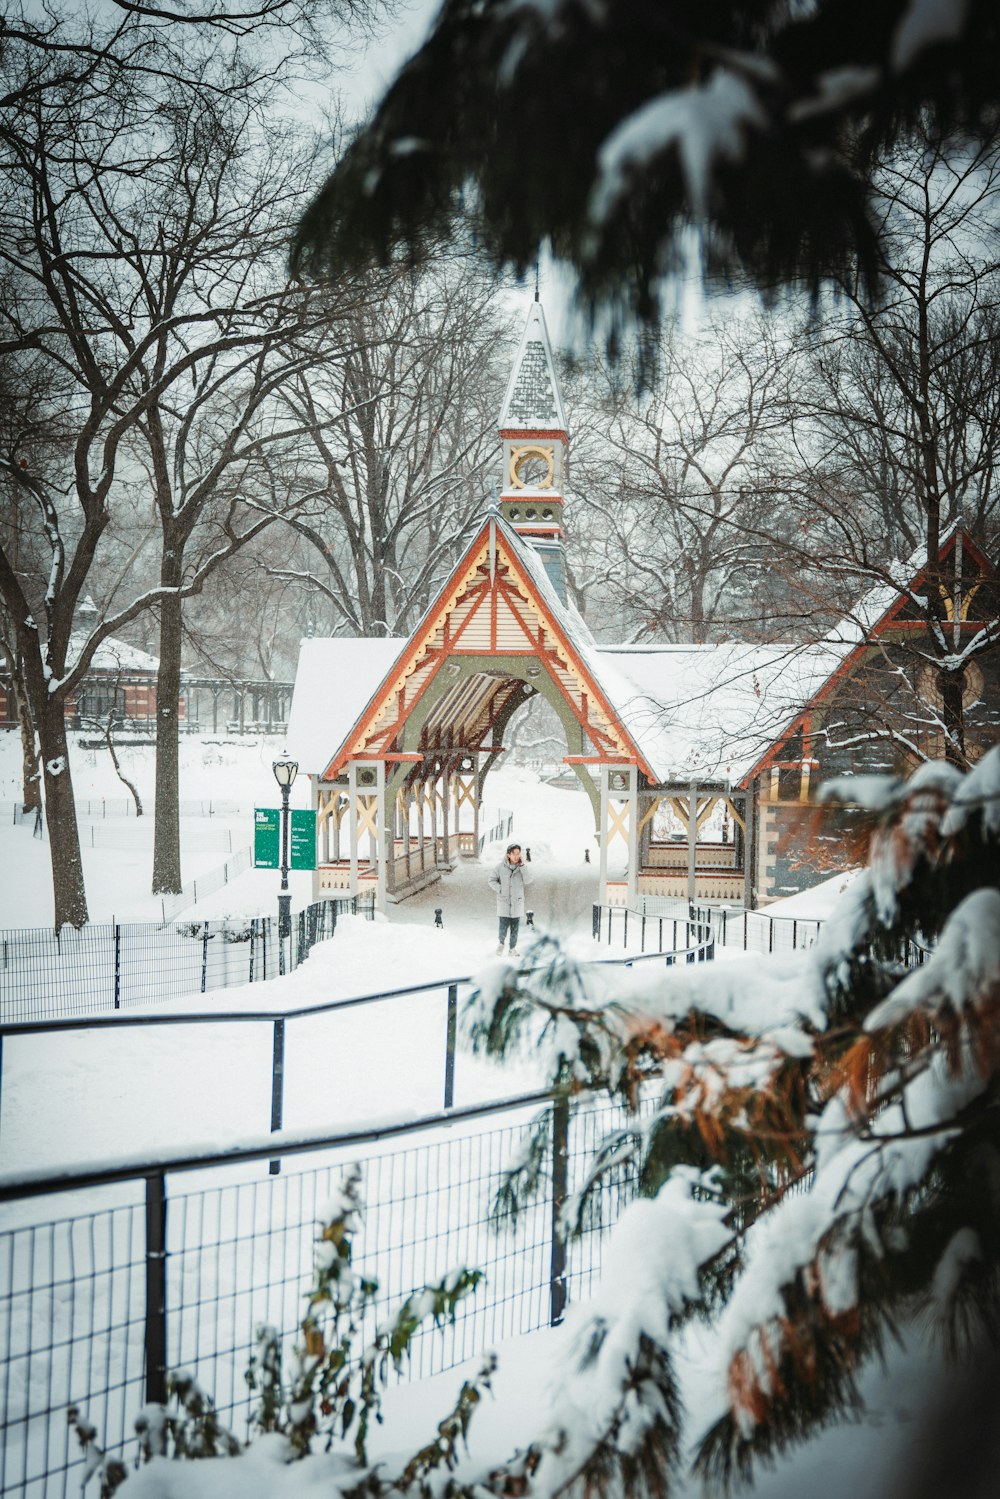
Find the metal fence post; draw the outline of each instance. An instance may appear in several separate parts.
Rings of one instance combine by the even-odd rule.
[[[552,1177],[553,1183],[551,1229],[550,1291],[550,1324],[554,1326],[561,1323],[567,1297],[565,1276],[567,1259],[566,1237],[562,1214],[568,1191],[568,1153],[569,1103],[566,1097],[554,1099],[552,1115]]]
[[[457,984],[450,984],[447,993],[447,1020],[444,1099],[444,1105],[446,1109],[453,1107],[454,1099],[455,1055],[457,1028]]]
[[[284,1018],[275,1019],[273,1033],[272,1076],[271,1131],[276,1132],[282,1128],[283,1108],[284,1044]],[[280,1159],[272,1159],[269,1164],[269,1175],[279,1174],[281,1165]]]
[[[600,906],[596,903],[592,905],[592,936],[595,941],[598,941],[600,937],[601,913]]]
[[[147,1403],[165,1403],[167,1398],[166,1383],[167,1356],[166,1337],[166,1231],[167,1205],[165,1177],[161,1171],[146,1176],[145,1215],[146,1249],[145,1278],[145,1399]]]
[[[206,992],[207,986],[207,967],[209,932],[209,923],[206,921],[203,925],[203,943],[202,960],[201,983],[201,993]]]
[[[121,997],[121,929],[118,923],[114,921],[114,1008],[119,1010]]]

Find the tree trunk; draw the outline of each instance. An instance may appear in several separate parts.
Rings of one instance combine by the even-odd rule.
[[[160,607],[159,664],[157,679],[154,838],[152,889],[154,894],[179,892],[182,884],[179,826],[179,731],[178,716],[180,692],[182,603],[177,596],[166,598]],[[164,585],[176,587],[178,580],[164,576],[160,579]]]
[[[945,747],[945,759],[962,770],[968,769],[968,762],[965,750],[964,719],[964,696],[965,676],[964,671],[941,670],[940,677],[942,704],[942,716],[946,730]]]
[[[20,733],[22,756],[22,810],[26,813],[39,809],[42,804],[40,775],[33,723],[29,704],[25,695],[18,685],[16,678],[12,678],[12,696]]]
[[[54,903],[54,925],[57,932],[65,923],[78,928],[88,923],[88,912],[70,766],[64,702],[61,697],[54,701],[48,700],[41,708],[37,723],[41,749],[45,794],[45,806],[52,872]]]

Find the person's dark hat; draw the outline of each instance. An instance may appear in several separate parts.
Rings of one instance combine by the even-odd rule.
[[[508,854],[515,849],[521,851],[521,844],[517,842],[513,842],[507,845],[506,852]]]

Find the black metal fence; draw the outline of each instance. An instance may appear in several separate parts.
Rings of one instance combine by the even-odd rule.
[[[262,1098],[258,1118],[263,1129],[267,1117],[272,1133],[282,1129],[287,1069],[285,1047],[295,1021],[310,1021],[342,1011],[441,993],[445,1000],[442,1064],[442,1107],[452,1108],[455,1094],[458,1001],[459,987],[469,983],[468,977],[449,977],[422,984],[289,1009],[269,1011],[208,1012],[167,1015],[146,1012],[116,1017],[64,1017],[0,1023],[0,1114],[4,1095],[5,1063],[10,1044],[30,1036],[99,1030],[103,1033],[138,1028],[155,1031],[171,1028],[271,1026],[272,1037],[269,1099]],[[274,1173],[280,1168],[277,1159],[270,1166]],[[300,962],[308,948],[300,947]]]
[[[79,1488],[83,1465],[66,1426],[66,1406],[78,1404],[112,1451],[127,1451],[135,1416],[145,1401],[163,1398],[165,1371],[183,1366],[214,1396],[222,1420],[244,1437],[253,1407],[244,1377],[257,1324],[278,1328],[286,1356],[292,1348],[312,1278],[316,1228],[346,1165],[360,1161],[367,1210],[355,1245],[355,1267],[381,1287],[362,1332],[363,1341],[410,1292],[462,1264],[482,1268],[486,1280],[445,1332],[420,1331],[406,1375],[424,1377],[469,1358],[503,1340],[559,1320],[566,1301],[586,1294],[599,1271],[602,1238],[636,1191],[635,1175],[625,1166],[606,1182],[590,1228],[579,1240],[567,1244],[559,1211],[567,1195],[579,1186],[597,1138],[623,1121],[620,1109],[608,1103],[555,1104],[537,1094],[422,1119],[400,1127],[279,1143],[287,1171],[274,1177],[262,1165],[274,1148],[255,1146],[218,1155],[119,1165],[42,1180],[0,1183],[7,1227],[0,1237],[0,1358],[6,1389],[0,1414],[0,1492],[25,1499],[55,1499]],[[542,1107],[549,1141],[545,1191],[516,1224],[491,1227],[489,1210],[498,1174],[512,1159]],[[61,1213],[52,1193],[76,1193]]]
[[[714,956],[714,936],[711,924],[698,916],[693,908],[689,911],[682,906],[676,915],[649,914],[626,907],[595,903],[592,907],[592,933],[594,940],[609,945],[620,945],[625,949],[638,947],[639,954],[664,955],[669,963],[681,957],[690,962],[709,960]]]
[[[737,947],[745,951],[768,952],[797,951],[814,945],[824,924],[820,919],[772,915],[766,911],[752,911],[741,908],[694,906],[691,910],[691,918],[708,925],[720,946]]]
[[[690,919],[710,931],[717,946],[740,948],[745,951],[775,953],[798,951],[815,946],[824,925],[822,919],[773,915],[766,911],[749,911],[739,908],[691,906]],[[932,948],[919,941],[907,938],[901,941],[898,951],[898,961],[908,968],[922,965],[930,956]]]
[[[179,913],[226,886],[252,867],[253,861],[252,849],[248,847],[239,851],[221,865],[198,878],[184,884],[180,892],[164,895],[161,899],[161,911],[164,925],[174,919]]]
[[[85,1016],[28,1017],[0,1022],[0,1105],[3,1098],[5,1057],[10,1045],[28,1036],[98,1029],[102,1032],[131,1028],[151,1029],[204,1026],[271,1026],[272,1032],[269,1115],[272,1133],[282,1128],[286,1079],[286,1045],[289,1029],[298,1021],[309,1021],[323,1015],[441,992],[446,1001],[443,1060],[443,1105],[447,1110],[454,1104],[459,987],[470,984],[469,976],[447,976],[424,983],[293,1008],[228,1012],[217,1010],[177,1014],[137,1013],[115,1017]],[[292,937],[292,953],[297,964],[302,962],[314,944],[334,934],[340,905],[358,911],[356,901],[322,901],[296,914]],[[707,929],[683,922],[685,940],[677,951],[659,950],[599,961],[624,966],[659,961],[669,966],[682,959],[688,962],[711,960],[715,951]],[[367,904],[362,910],[370,917],[374,912]],[[273,1161],[271,1170],[278,1171],[278,1161]],[[263,1101],[260,1116],[264,1120]]]
[[[44,816],[42,807],[26,809],[19,803],[13,803],[12,808],[12,825],[17,826],[31,826],[35,837],[41,839],[45,838],[45,827]]]
[[[511,834],[513,823],[513,813],[501,808],[497,816],[497,822],[488,829],[481,833],[478,839],[477,850],[480,856],[488,844],[508,838]]]
[[[333,935],[338,915],[359,914],[373,920],[373,903],[366,897],[342,897],[319,902],[295,914],[289,955],[283,960],[275,926],[267,916],[238,922],[185,920],[183,915],[165,927],[157,923],[91,923],[81,928],[0,929],[0,1022],[26,1021],[121,1009],[269,979],[302,961],[315,942]]]
[[[138,815],[134,799],[130,797],[90,798],[75,797],[74,806],[78,819],[114,820],[120,818],[134,819]],[[217,817],[224,818],[235,818],[253,814],[253,803],[214,798],[210,799],[181,799],[178,804],[179,815],[183,818]],[[12,809],[15,823],[34,820],[34,812],[24,814],[21,802],[0,803],[0,815],[5,815]],[[152,820],[152,800],[143,802],[144,814]]]

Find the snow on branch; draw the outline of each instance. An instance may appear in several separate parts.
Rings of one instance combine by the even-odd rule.
[[[870,867],[847,891],[812,949],[789,958],[652,971],[570,968],[543,938],[518,971],[497,969],[470,1002],[469,1025],[494,1053],[540,1036],[557,1094],[602,1089],[626,1109],[625,1123],[601,1139],[563,1218],[571,1232],[587,1227],[587,1200],[599,1193],[609,1171],[629,1172],[643,1199],[612,1232],[605,1274],[614,1284],[577,1312],[578,1331],[556,1402],[559,1464],[539,1456],[532,1480],[557,1475],[537,1491],[554,1496],[579,1477],[604,1493],[625,1426],[616,1424],[638,1365],[660,1384],[658,1414],[646,1394],[636,1401],[659,1435],[665,1473],[673,1450],[673,1328],[698,1309],[711,1322],[706,1344],[710,1391],[689,1432],[701,1474],[726,1482],[858,1405],[858,1372],[900,1322],[928,1311],[955,1349],[976,1332],[1000,1328],[1000,1192],[981,1178],[981,1152],[1000,1150],[1000,746],[966,775],[944,763],[926,762],[906,783],[889,777],[853,778],[831,786],[828,798],[851,802],[870,825]],[[504,1184],[510,1199],[529,1198],[544,1178],[538,1138],[532,1138]],[[705,1209],[706,1241],[679,1250],[693,1201]]]

